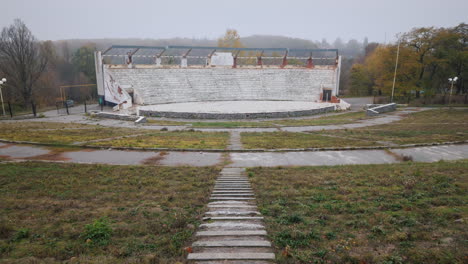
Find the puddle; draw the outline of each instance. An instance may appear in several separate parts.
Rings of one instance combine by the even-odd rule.
[[[13,158],[17,159],[30,157],[48,154],[50,151],[47,149],[39,147],[28,146],[10,145],[12,146],[8,146],[1,148],[0,149],[0,155],[3,156],[10,156],[8,157]],[[6,144],[1,143],[4,145]]]

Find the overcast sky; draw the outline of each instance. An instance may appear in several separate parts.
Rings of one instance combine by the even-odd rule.
[[[45,40],[53,40],[79,38],[169,38],[173,37],[206,38],[217,38],[223,34],[227,28],[236,28],[242,37],[256,34],[281,35],[316,40],[327,39],[332,43],[338,36],[344,40],[355,39],[361,40],[367,36],[370,41],[394,41],[396,33],[409,31],[411,28],[424,26],[449,27],[468,21],[468,0],[336,0],[332,1],[300,0],[234,0],[228,1],[218,0],[41,0],[1,0],[0,27],[8,26],[16,18],[22,19],[38,39]]]

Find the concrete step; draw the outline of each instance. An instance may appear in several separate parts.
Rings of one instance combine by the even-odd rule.
[[[205,215],[210,216],[242,216],[255,215],[259,215],[261,214],[257,211],[249,210],[241,210],[243,211],[237,210],[233,210],[231,207],[230,209],[224,210],[219,210],[206,212]]]
[[[232,175],[221,174],[221,175],[217,177],[219,178],[237,178],[250,179],[244,175],[238,174],[240,175]]]
[[[194,264],[271,264],[274,262],[267,260],[216,260],[212,261],[195,261]]]
[[[247,186],[237,186],[239,187],[233,186],[215,186],[213,190],[223,189],[227,189],[242,190],[249,189],[247,190],[252,190],[251,186],[249,185]]]
[[[225,194],[221,193],[214,193],[213,192],[212,197],[224,197],[228,196],[226,197],[232,196],[232,197],[236,196],[234,197],[249,196],[253,196],[253,193],[223,193]]]
[[[232,201],[239,200],[253,200],[256,198],[252,197],[210,197],[210,200],[234,200]]]
[[[254,193],[250,190],[223,190],[219,191],[213,191],[212,194],[221,193]]]
[[[236,208],[257,209],[257,206],[251,205],[240,205],[242,204],[236,205],[228,205],[230,206],[222,205],[218,205],[214,204],[216,205],[208,205],[209,208],[224,208],[229,209]]]
[[[239,181],[250,182],[250,181],[246,179],[234,178],[219,178],[215,180],[218,181]]]
[[[250,184],[215,184],[214,188],[249,188],[251,187]]]
[[[241,180],[216,180],[216,183],[241,183],[250,184],[250,182],[249,181]]]
[[[228,195],[237,196],[254,196],[254,193],[250,192],[218,192],[216,193],[212,193],[212,196],[230,196]]]
[[[197,241],[192,244],[193,247],[271,247],[271,243],[269,241],[257,240],[217,240],[213,241]]]
[[[248,205],[254,205],[252,204],[248,201],[217,201],[215,202],[210,202],[208,205],[220,204],[227,205],[239,204]]]
[[[250,188],[250,183],[246,182],[215,182],[215,186],[222,185],[231,185],[229,186],[236,185],[242,185],[249,186]]]
[[[250,188],[235,188],[224,187],[220,188],[216,188],[212,190],[214,191],[218,191],[229,190],[236,191],[240,190],[243,191],[247,190],[252,191],[252,189]]]
[[[253,221],[217,221],[210,223],[205,223],[200,225],[201,230],[202,229],[212,229],[210,230],[205,230],[208,231],[220,231],[224,230],[228,231],[241,230],[264,230],[264,226],[258,221],[260,220],[255,220]]]
[[[246,182],[215,182],[215,186],[218,185],[245,185],[250,187],[250,183]]]
[[[206,236],[210,237],[215,236],[266,236],[267,234],[266,230],[238,230],[234,231],[200,231],[196,233],[196,236]]]
[[[259,216],[211,216],[207,217],[203,217],[203,220],[228,220],[232,221],[243,220],[260,220],[264,219],[263,217]]]
[[[188,260],[271,260],[275,259],[275,257],[274,253],[244,253],[240,252],[236,253],[228,253],[219,252],[215,253],[190,253],[188,256]]]
[[[217,186],[215,190],[218,191],[219,191],[221,187],[221,190],[232,190],[234,191],[240,189],[244,189],[244,190],[249,187],[247,186]]]

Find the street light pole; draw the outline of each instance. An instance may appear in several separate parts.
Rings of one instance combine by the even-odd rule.
[[[396,60],[395,67],[393,82],[392,88],[391,101],[393,103],[394,92],[395,86],[396,78],[398,63],[399,56],[400,42],[401,42],[399,38],[398,40],[398,44]]]
[[[454,82],[455,82],[459,79],[458,78],[456,75],[454,78],[450,78],[448,79],[451,84],[450,92],[449,97],[449,105],[451,105],[451,100],[453,88]]]
[[[0,97],[2,105],[3,115],[5,116],[6,114],[4,104],[2,90],[2,86],[5,82],[6,84],[7,79],[6,78],[2,78],[0,81]]]

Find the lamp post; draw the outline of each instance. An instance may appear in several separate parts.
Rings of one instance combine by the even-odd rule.
[[[394,74],[392,89],[391,98],[391,103],[393,103],[394,94],[396,78],[397,73],[398,63],[400,47],[401,40],[399,37],[398,41],[398,45],[396,58]]]
[[[448,79],[451,84],[450,92],[449,97],[449,105],[451,104],[451,100],[453,87],[454,83],[458,80],[458,78],[456,75],[454,78],[450,78]]]
[[[6,84],[7,79],[6,78],[2,78],[0,81],[0,97],[2,105],[3,114],[4,116],[6,115],[4,105],[2,90],[2,86],[5,82]]]

